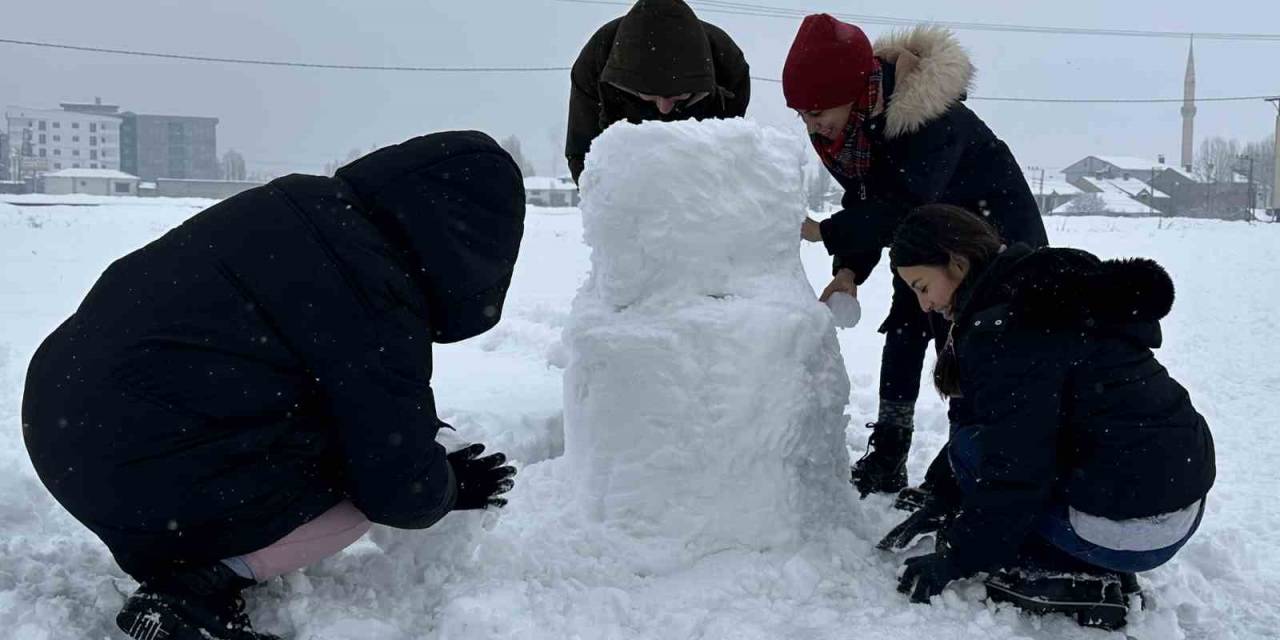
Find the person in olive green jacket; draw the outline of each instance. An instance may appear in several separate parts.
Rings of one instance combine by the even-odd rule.
[[[682,0],[639,0],[625,16],[606,23],[590,38],[573,65],[565,152],[572,178],[577,183],[592,142],[606,127],[622,119],[635,123],[651,120],[670,121],[689,119],[742,117],[746,112],[750,95],[749,67],[740,49],[722,29],[700,20]]]

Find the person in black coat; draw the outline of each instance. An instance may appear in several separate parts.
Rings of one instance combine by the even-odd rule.
[[[750,100],[750,69],[741,50],[725,31],[699,19],[682,0],[638,0],[627,14],[600,27],[582,49],[571,70],[571,84],[565,152],[571,176],[577,183],[593,140],[611,124],[623,120],[631,122],[742,117]]]
[[[804,19],[784,65],[782,81],[787,105],[799,113],[826,168],[845,189],[841,210],[820,223],[806,219],[801,237],[822,244],[833,257],[833,279],[820,296],[823,302],[838,290],[853,295],[874,269],[900,220],[913,208],[928,203],[946,203],[981,212],[1008,239],[1037,247],[1048,243],[1038,206],[1011,151],[963,102],[975,71],[967,54],[948,30],[923,26],[882,38],[873,46],[859,28],[820,13]],[[852,480],[862,494],[899,491],[907,485],[906,463],[925,352],[929,340],[945,334],[947,322],[919,311],[909,290],[895,280],[891,310],[878,331],[886,335],[880,374],[879,409],[866,454],[852,468]]]
[[[1172,281],[1159,265],[1147,259],[1102,260],[1082,250],[1003,245],[997,233],[979,217],[957,207],[934,205],[918,208],[899,225],[890,252],[890,265],[915,294],[921,308],[954,321],[935,371],[935,383],[942,394],[958,400],[946,449],[951,482],[938,484],[928,504],[887,536],[883,548],[904,548],[916,534],[940,527],[936,552],[908,560],[900,587],[919,602],[939,593],[950,581],[986,570],[989,596],[1034,609],[1076,612],[1087,623],[1113,627],[1124,623],[1124,592],[1137,589],[1134,574],[1166,563],[1197,529],[1215,473],[1214,443],[1204,418],[1193,408],[1188,392],[1173,379],[1152,353],[1162,342],[1159,320],[1169,313],[1175,296]]]
[[[440,422],[431,389],[432,345],[475,337],[497,324],[517,256],[525,211],[521,173],[508,154],[482,132],[433,133],[376,151],[340,169],[334,177],[289,175],[219,203],[109,266],[75,312],[43,342],[30,364],[23,403],[23,435],[35,469],[55,499],[106,543],[120,566],[142,584],[116,620],[133,638],[267,638],[252,631],[237,592],[257,580],[253,555],[318,522],[339,521],[358,538],[371,522],[399,528],[426,529],[452,510],[502,506],[514,472],[501,453],[480,458],[481,444],[448,454],[436,440]]]

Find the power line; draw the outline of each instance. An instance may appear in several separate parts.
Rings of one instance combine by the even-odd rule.
[[[1019,33],[1184,39],[1192,36],[1209,40],[1280,42],[1280,34],[1255,33],[1161,31],[1157,30],[1086,28],[937,20],[928,20],[867,14],[838,13],[832,12],[835,17],[860,23],[893,26],[911,26],[924,23],[960,30]],[[757,4],[716,0],[688,0],[689,4],[709,13],[775,18],[800,19],[814,11]],[[614,0],[554,0],[563,3],[620,6],[631,6],[631,3]]]
[[[1034,98],[1012,97],[967,96],[966,100],[975,101],[1062,104],[1145,104],[1168,103],[1184,103],[1184,98],[1138,98],[1134,99],[1116,98]],[[1193,102],[1228,102],[1262,100],[1272,96],[1266,95],[1240,96],[1197,98]],[[750,76],[754,80],[780,84],[781,80],[773,78]]]
[[[569,71],[570,67],[457,67],[431,66],[396,66],[317,63],[290,61],[202,56],[95,47],[44,42],[0,38],[0,43],[86,52],[99,53],[189,61],[226,63],[265,66],[339,70],[417,72],[457,72],[464,73]]]
[[[0,38],[0,43],[75,51],[188,61],[295,68],[359,71],[480,73],[506,72],[517,73],[559,71],[569,71],[572,67],[486,67],[396,66],[313,63],[307,62],[189,55],[96,47]],[[1124,99],[1096,98],[1092,99],[970,96],[968,100],[979,101],[1060,104],[1135,104],[1180,103],[1184,101],[1179,98]],[[1198,98],[1195,102],[1227,102],[1261,100],[1269,96],[1241,96]],[[557,0],[563,2],[576,2],[616,4],[610,0]],[[751,76],[753,80],[780,84],[780,79],[755,76]]]

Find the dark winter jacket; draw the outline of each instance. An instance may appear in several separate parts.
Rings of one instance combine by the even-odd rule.
[[[959,366],[962,400],[953,426],[952,443],[962,439],[975,450],[977,488],[963,497],[957,517],[944,533],[955,562],[968,572],[989,569],[1009,560],[1049,502],[1064,503],[1089,514],[1117,520],[1147,517],[1182,509],[1205,496],[1215,478],[1214,446],[1207,423],[1193,407],[1187,391],[1172,378],[1151,352],[1162,344],[1159,320],[1171,310],[1174,286],[1163,269],[1150,260],[1101,261],[1087,252],[1070,249],[1033,249],[1015,244],[970,278],[957,295],[957,314],[951,338]]]
[[[1011,151],[963,102],[974,73],[969,57],[948,31],[934,27],[921,27],[878,40],[874,49],[883,66],[883,97],[886,111],[866,123],[872,151],[871,169],[863,184],[834,174],[845,190],[841,210],[820,224],[826,250],[834,256],[834,270],[850,268],[860,285],[875,267],[903,216],[920,205],[936,203],[952,204],[983,215],[1009,241],[1044,247],[1048,241],[1037,204]]]
[[[681,0],[639,0],[627,15],[603,25],[584,46],[571,71],[571,88],[565,152],[572,177],[577,182],[592,142],[608,126],[622,119],[631,122],[740,117],[745,114],[750,96],[749,67],[740,49],[722,29],[699,20]],[[656,106],[622,90],[619,86],[649,95],[668,96],[705,92],[711,94],[695,103],[677,106],[671,113],[661,115]]]
[[[341,169],[335,178],[292,175],[240,194],[201,213],[107,268],[75,313],[42,343],[29,368],[23,409],[24,437],[35,468],[55,498],[106,542],[125,571],[143,577],[178,562],[210,562],[264,547],[347,498],[373,522],[408,528],[429,526],[451,508],[457,490],[443,448],[435,442],[439,423],[430,386],[432,342],[451,342],[481,333],[497,323],[523,231],[524,199],[520,173],[508,154],[479,131],[432,134],[377,151]]]

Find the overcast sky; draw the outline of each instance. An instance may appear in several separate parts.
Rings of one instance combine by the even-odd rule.
[[[357,147],[363,150],[434,130],[476,128],[499,138],[516,133],[539,172],[564,173],[563,136],[568,90],[568,72],[450,74],[292,69],[157,60],[0,44],[0,104],[55,108],[59,101],[101,99],[138,112],[219,117],[218,150],[239,149],[253,169],[315,172]],[[0,15],[0,37],[197,55],[354,64],[438,66],[569,66],[592,31],[627,7],[542,0],[341,0],[221,0],[207,3],[183,0],[11,2]],[[1118,98],[1181,97],[1187,48],[1185,40],[959,31],[978,68],[976,96]],[[1084,0],[1061,1],[937,0],[885,3],[784,0],[752,0],[757,4],[821,11],[884,15],[920,19],[1176,31],[1280,33],[1280,2],[1221,0],[1215,2]],[[1010,146],[1022,164],[1060,168],[1090,153],[1178,159],[1181,127],[1178,105],[1050,105],[973,102],[969,103]],[[1196,41],[1199,96],[1280,94],[1280,42]],[[699,16],[726,29],[746,53],[754,75],[777,78],[799,20],[722,14],[696,7]],[[1254,140],[1271,135],[1275,119],[1272,106],[1259,102],[1200,104],[1195,134]],[[749,118],[798,130],[801,122],[784,107],[779,84],[754,82]],[[888,28],[870,25],[864,27],[873,38]]]

